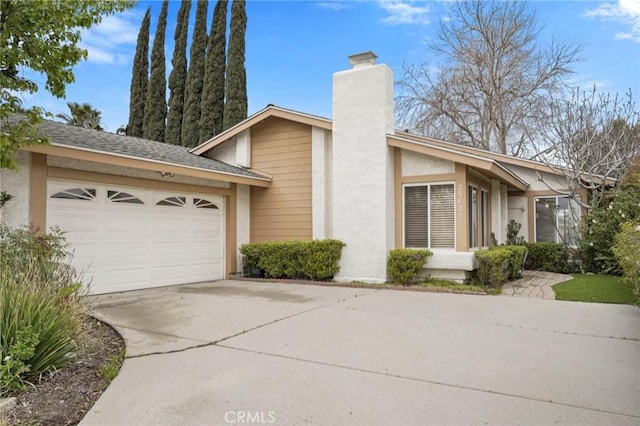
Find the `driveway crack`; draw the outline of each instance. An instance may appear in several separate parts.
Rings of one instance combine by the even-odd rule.
[[[126,359],[141,358],[154,355],[160,355],[178,353],[210,346],[215,346],[228,340],[271,325],[296,317],[318,310],[326,308],[344,302],[346,302],[347,298],[343,298],[335,302],[317,306],[303,311],[275,319],[241,331],[231,335],[210,342],[169,334],[153,332],[134,328],[116,325],[116,327],[127,328],[139,331],[188,340],[199,341],[204,343],[171,350],[150,352],[127,356]],[[379,290],[372,290],[367,292],[354,295],[353,298],[363,297],[381,291]]]

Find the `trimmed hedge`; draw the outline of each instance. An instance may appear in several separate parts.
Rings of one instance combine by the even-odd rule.
[[[243,244],[240,249],[242,255],[245,275],[257,275],[269,278],[304,279],[315,280],[331,280],[340,269],[339,264],[342,248],[346,245],[341,241],[327,239],[329,240],[269,242]]]
[[[566,273],[575,272],[575,267],[569,260],[569,252],[566,246],[562,244],[549,242],[537,242],[533,243],[525,243],[528,253],[525,265],[525,269],[530,270],[537,270],[560,273]]]
[[[422,268],[427,260],[433,253],[428,250],[404,249],[395,249],[390,251],[387,261],[387,274],[392,282],[404,285],[409,285],[416,281],[419,272]]]
[[[526,246],[497,246],[487,249],[483,249],[475,251],[475,256],[478,262],[478,278],[483,285],[488,286],[495,286],[500,285],[510,280],[518,279],[521,275],[521,272],[527,252]]]

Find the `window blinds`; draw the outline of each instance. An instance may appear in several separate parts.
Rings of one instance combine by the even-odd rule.
[[[454,226],[455,222],[454,209],[454,184],[446,185],[431,185],[431,239],[431,248],[455,248],[454,240],[455,230]]]

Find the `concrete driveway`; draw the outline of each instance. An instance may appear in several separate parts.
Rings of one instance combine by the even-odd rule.
[[[85,425],[340,424],[434,425],[505,424],[640,425],[640,310],[630,306],[591,304],[530,299],[326,287],[284,284],[223,281],[103,296],[95,299],[95,315],[115,326],[126,338],[128,355],[121,372],[81,423]]]

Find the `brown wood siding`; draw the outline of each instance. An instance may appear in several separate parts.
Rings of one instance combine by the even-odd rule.
[[[311,126],[278,118],[270,118],[251,128],[251,168],[269,173],[274,178],[269,188],[251,187],[251,242],[267,241],[308,240],[312,239],[312,229]]]

